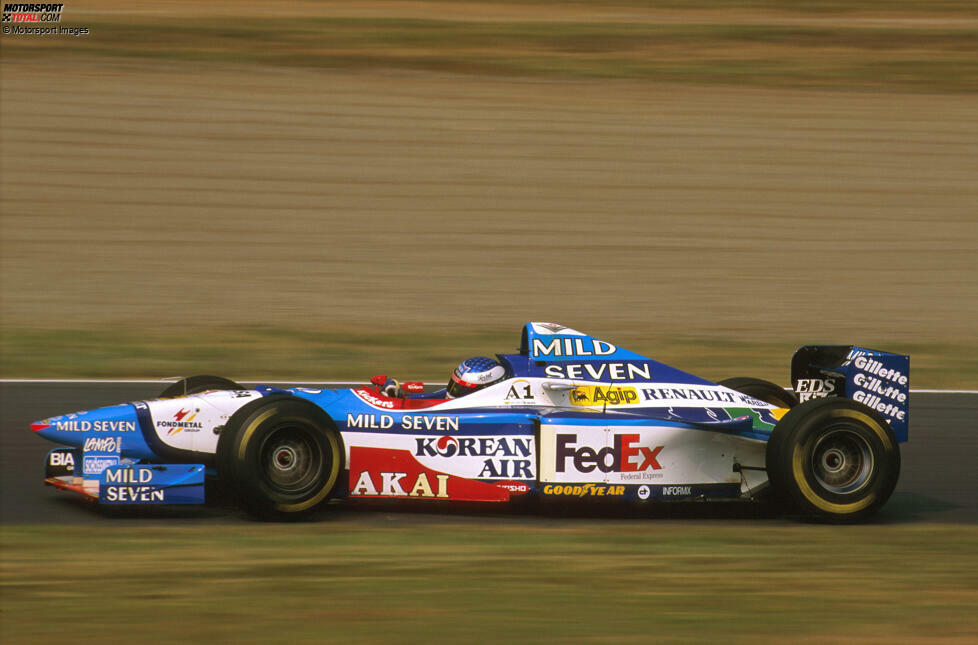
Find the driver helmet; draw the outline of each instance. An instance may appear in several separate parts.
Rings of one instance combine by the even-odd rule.
[[[447,398],[457,398],[471,393],[502,380],[505,375],[505,368],[496,360],[485,357],[474,357],[465,360],[455,369],[447,386]]]

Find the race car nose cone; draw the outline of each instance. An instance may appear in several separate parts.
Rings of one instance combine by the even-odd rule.
[[[49,428],[53,425],[49,420],[45,420],[32,423],[31,426],[32,431],[36,432],[42,432],[41,436],[45,436],[42,431],[43,431]]]
[[[135,433],[137,429],[137,419],[134,407],[130,404],[125,404],[58,416],[31,423],[31,429],[43,438],[69,446],[81,446],[89,437],[102,437]]]
[[[57,441],[61,441],[60,434],[58,430],[58,421],[63,419],[63,417],[54,417],[47,419],[31,423],[31,430],[47,440]]]

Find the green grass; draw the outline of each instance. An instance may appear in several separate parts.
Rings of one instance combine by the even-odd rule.
[[[324,17],[261,19],[251,17],[179,19],[164,17],[147,23],[130,16],[110,18],[100,15],[95,20],[76,23],[93,29],[88,38],[5,38],[5,57],[88,55],[139,60],[155,59],[192,63],[249,63],[296,68],[421,70],[493,75],[569,78],[641,79],[659,81],[748,85],[968,92],[978,90],[978,30],[957,25],[864,27],[842,24],[768,24],[760,17],[755,24],[671,24],[648,21],[594,22],[580,20],[496,21],[354,17]]]
[[[445,381],[456,364],[468,356],[518,352],[519,329],[405,329],[396,333],[383,328],[297,330],[265,327],[194,328],[171,331],[120,327],[109,329],[41,329],[7,328],[0,336],[0,377],[39,378],[87,378],[162,377],[209,373],[245,380],[254,379],[365,380],[380,372],[403,380],[424,379],[433,382]],[[745,342],[727,338],[624,333],[609,339],[629,349],[687,371],[716,380],[734,376],[756,376],[787,385],[791,355],[803,339],[774,339],[764,342]],[[867,346],[911,355],[913,388],[978,388],[978,365],[973,346],[953,343],[893,343],[884,338],[867,338]]]
[[[59,526],[0,528],[3,639],[11,643],[212,642],[480,643],[485,642],[557,643],[874,642],[965,642],[978,636],[973,610],[978,602],[978,532],[974,528],[936,525],[833,527],[798,525],[706,522],[700,525],[658,521],[542,521],[533,525],[511,521],[392,524],[380,515],[349,525],[342,521],[285,526],[244,523],[207,527]]]

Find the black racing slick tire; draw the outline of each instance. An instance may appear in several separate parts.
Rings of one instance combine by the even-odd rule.
[[[247,389],[233,381],[222,377],[210,375],[197,375],[181,379],[166,388],[159,396],[159,398],[169,398],[190,395],[213,390],[240,390]]]
[[[249,403],[235,413],[221,431],[217,448],[217,468],[219,477],[235,501],[247,512],[261,519],[292,520],[306,516],[331,497],[342,473],[344,451],[340,434],[329,416],[314,404],[292,396],[282,395],[266,397]]]
[[[898,444],[887,422],[876,412],[863,404],[844,398],[819,398],[801,403],[787,412],[775,427],[767,446],[766,465],[773,492],[794,509],[811,518],[834,523],[858,522],[872,515],[889,499],[897,483],[901,462]]]
[[[791,408],[798,404],[798,399],[794,392],[787,390],[776,384],[762,379],[747,377],[733,377],[718,382],[718,384],[773,405],[784,408]]]

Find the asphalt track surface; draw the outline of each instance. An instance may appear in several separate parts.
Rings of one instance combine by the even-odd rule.
[[[29,422],[59,414],[133,400],[152,398],[160,393],[166,384],[150,383],[0,383],[0,524],[86,524],[129,520],[154,523],[190,522],[221,523],[249,521],[244,515],[223,501],[201,507],[161,508],[127,508],[107,514],[69,494],[43,485],[44,457],[53,444],[34,436]],[[902,469],[898,486],[890,501],[872,521],[884,523],[912,523],[935,522],[978,525],[978,422],[978,394],[958,393],[913,393],[911,400],[910,442],[902,445]],[[376,520],[377,516],[412,521],[437,522],[445,518],[479,518],[486,513],[511,515],[516,522],[535,522],[537,514],[522,512],[465,510],[451,513],[423,508],[412,511],[402,505],[396,508],[384,507],[379,515],[376,510],[350,507],[325,511],[312,518],[355,522]],[[688,504],[664,514],[657,509],[652,517],[668,517],[692,522],[731,516],[759,521],[792,521],[763,511],[759,513],[741,504]],[[570,511],[571,518],[606,514],[607,510]]]

